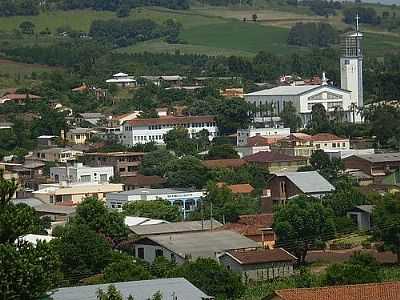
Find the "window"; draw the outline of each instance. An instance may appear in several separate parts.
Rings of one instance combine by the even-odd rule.
[[[170,258],[171,256],[171,262],[176,263],[176,257],[174,253],[171,253]]]
[[[80,181],[83,182],[90,182],[91,180],[91,176],[89,175],[83,175],[80,177]]]
[[[343,147],[346,147],[346,143],[344,141],[342,144]]]
[[[144,248],[138,248],[138,257],[142,259],[144,259]]]
[[[332,147],[335,148],[336,148],[336,143],[332,143]]]
[[[281,183],[280,181],[280,187],[281,193],[286,193],[286,184],[283,180]]]
[[[155,252],[155,256],[158,257],[163,256],[163,250],[161,249],[156,249]]]
[[[128,172],[134,172],[135,170],[135,166],[128,166]]]
[[[103,182],[107,182],[108,181],[108,177],[107,174],[100,174],[100,181]]]
[[[345,59],[347,60],[345,60],[345,65],[350,65],[350,60]]]
[[[126,169],[124,168],[119,168],[119,172],[125,172]]]

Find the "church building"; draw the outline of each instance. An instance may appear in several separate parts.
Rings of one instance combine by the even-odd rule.
[[[280,86],[243,95],[245,99],[252,106],[252,110],[255,115],[255,121],[265,121],[263,117],[267,108],[269,116],[279,116],[287,103],[291,102],[300,116],[304,126],[311,120],[311,114],[313,105],[319,103],[323,105],[328,113],[332,115],[340,113],[343,121],[354,122],[362,122],[358,109],[363,107],[363,80],[362,76],[363,58],[361,44],[363,35],[359,30],[358,22],[360,17],[357,17],[357,24],[355,32],[348,33],[343,36],[340,62],[341,80],[341,84],[340,88],[329,85],[328,84],[324,73],[321,85],[298,85]]]

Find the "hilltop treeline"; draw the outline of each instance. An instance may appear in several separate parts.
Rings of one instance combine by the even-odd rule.
[[[124,10],[128,11],[132,8],[144,6],[157,6],[172,9],[189,9],[189,0],[55,0],[51,1],[29,0],[0,0],[0,16],[27,16],[38,15],[41,10],[63,9],[64,10],[83,9],[106,10],[111,11]]]

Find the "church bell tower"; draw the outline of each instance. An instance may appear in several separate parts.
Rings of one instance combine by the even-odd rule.
[[[356,31],[345,34],[342,38],[341,47],[340,70],[341,68],[341,88],[347,90],[351,91],[352,102],[359,108],[363,107],[363,56],[361,42],[362,44],[363,35],[359,29],[359,22],[360,18],[357,13],[356,20]]]

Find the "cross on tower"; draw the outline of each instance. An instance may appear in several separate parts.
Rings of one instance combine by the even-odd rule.
[[[359,32],[359,24],[360,18],[358,13],[357,13],[355,18],[356,20],[356,31]]]

